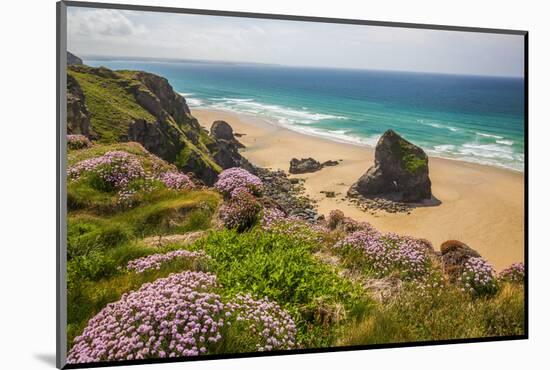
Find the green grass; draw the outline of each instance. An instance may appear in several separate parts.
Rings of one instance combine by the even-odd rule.
[[[365,319],[351,324],[343,330],[338,345],[349,345],[412,342],[422,341],[520,335],[524,334],[524,314],[523,285],[504,284],[496,296],[474,299],[469,295],[460,291],[458,287],[449,285],[439,289],[426,289],[422,293],[409,287],[400,297],[390,304],[381,306]]]
[[[247,292],[260,297],[266,297],[277,302],[291,313],[298,327],[298,341],[304,345],[311,347],[329,346],[334,339],[335,328],[348,317],[364,315],[371,307],[372,301],[364,295],[362,289],[348,280],[339,277],[333,269],[316,260],[311,253],[319,247],[315,243],[287,234],[266,232],[256,228],[249,232],[240,234],[233,231],[212,232],[209,237],[196,243],[195,248],[205,251],[212,259],[210,266],[212,272],[216,274],[227,295],[243,292]]]
[[[134,97],[129,90],[129,86],[137,83],[136,81],[114,72],[98,74],[99,73],[90,73],[93,69],[82,67],[77,68],[69,68],[67,73],[75,78],[81,87],[86,99],[86,104],[91,116],[91,124],[93,129],[99,136],[101,142],[109,143],[119,141],[121,137],[127,135],[129,124],[138,119],[143,119],[152,123],[155,119],[149,112],[136,102]]]

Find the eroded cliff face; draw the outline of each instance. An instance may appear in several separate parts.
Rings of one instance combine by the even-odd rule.
[[[69,133],[79,133],[104,143],[114,142],[135,141],[140,143],[149,151],[168,161],[177,165],[182,171],[191,172],[208,185],[215,183],[220,169],[248,164],[238,152],[238,148],[230,143],[209,135],[192,115],[184,97],[176,93],[164,77],[141,71],[113,71],[103,67],[95,68],[82,65],[73,65],[68,67],[68,123]]]
[[[90,137],[90,114],[86,106],[84,95],[76,79],[69,74],[67,77],[67,130],[68,134],[81,134]]]

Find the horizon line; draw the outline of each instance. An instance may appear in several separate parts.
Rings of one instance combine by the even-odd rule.
[[[216,63],[225,64],[231,64],[272,66],[294,68],[319,69],[351,70],[356,71],[362,71],[400,73],[427,74],[440,75],[472,77],[501,78],[516,79],[525,79],[525,74],[521,75],[495,75],[464,73],[420,71],[414,70],[379,69],[371,68],[349,67],[318,66],[272,63],[229,60],[204,59],[194,58],[168,57],[125,56],[82,54],[78,55],[71,53],[82,59],[101,60],[117,60],[121,61],[128,60],[143,61],[170,62],[174,63],[181,62],[198,62],[214,64]]]

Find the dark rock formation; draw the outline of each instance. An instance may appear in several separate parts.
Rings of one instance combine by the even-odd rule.
[[[213,121],[210,131],[210,135],[214,138],[218,140],[224,140],[235,145],[238,148],[244,148],[245,146],[236,139],[234,135],[232,127],[225,121],[221,120]]]
[[[415,202],[431,198],[431,183],[428,173],[428,157],[422,149],[404,139],[392,130],[388,130],[380,137],[375,150],[375,164],[348,190],[348,195],[352,197],[358,194],[366,197],[375,196],[387,196],[396,201]]]
[[[443,243],[440,248],[441,254],[441,262],[444,272],[450,277],[451,281],[455,281],[463,274],[465,263],[472,257],[481,257],[479,253],[462,242],[455,240],[450,240]]]
[[[289,173],[294,174],[299,174],[315,172],[323,168],[322,167],[321,163],[310,157],[311,158],[304,158],[300,159],[294,158],[290,161],[290,166]]]
[[[67,78],[67,134],[81,134],[90,137],[90,114],[86,106],[84,95],[77,81],[72,76],[68,75]]]
[[[213,122],[210,131],[210,136],[213,141],[208,146],[208,148],[212,154],[215,161],[224,169],[235,167],[241,167],[252,173],[255,173],[256,169],[252,164],[239,153],[239,149],[244,148],[244,147],[234,136],[232,127],[225,121],[219,120]]]
[[[293,183],[284,171],[280,170],[275,171],[263,168],[256,168],[256,174],[262,181],[264,185],[263,188],[264,198],[270,200],[273,204],[269,206],[275,206],[285,212],[287,215],[310,221],[314,221],[319,217],[315,209],[316,207],[311,199],[304,195],[304,188],[301,182]]]
[[[221,168],[242,167],[254,172],[253,166],[239,154],[237,140],[218,139],[207,132],[191,114],[184,97],[176,93],[165,78],[150,73],[139,71],[114,71],[103,67],[95,68],[82,65],[71,65],[68,69],[67,77],[68,105],[68,133],[84,134],[105,142],[126,141],[135,141],[141,143],[147,150],[172,163],[185,172],[191,172],[207,185],[213,185]],[[93,94],[95,104],[91,108],[85,104],[87,93]]]
[[[67,65],[82,65],[83,63],[82,59],[71,53],[67,51]]]
[[[327,160],[329,161],[326,161],[322,163],[322,167],[333,166],[335,166],[339,164],[339,162],[337,161],[331,160]]]

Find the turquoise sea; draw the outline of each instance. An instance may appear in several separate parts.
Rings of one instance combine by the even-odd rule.
[[[103,66],[113,69],[136,69],[158,74],[167,78],[176,91],[183,95],[191,108],[200,107],[257,115],[295,131],[357,145],[374,146],[380,135],[387,129],[393,129],[434,156],[492,165],[520,171],[524,170],[524,80],[519,78],[453,75],[356,70],[308,68],[268,65],[191,61],[145,61],[83,58],[85,63],[92,66]]]

